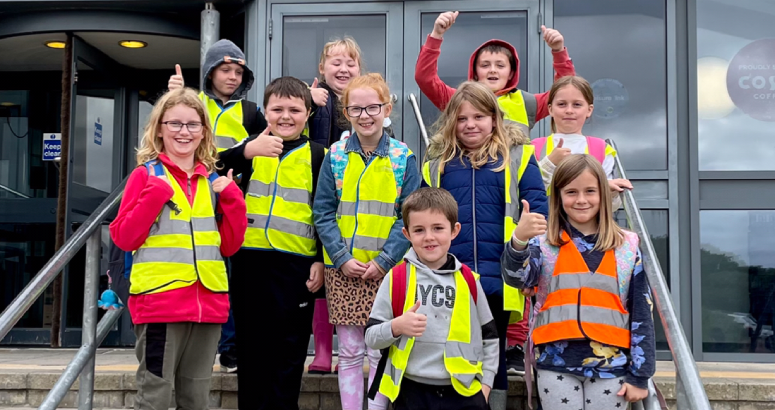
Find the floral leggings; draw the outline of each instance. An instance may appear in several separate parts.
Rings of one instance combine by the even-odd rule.
[[[373,381],[381,355],[380,352],[366,347],[364,332],[366,326],[337,325],[336,329],[338,337],[339,351],[339,375],[338,379],[342,408],[344,410],[362,410],[365,390],[364,384],[363,369],[364,356],[368,355],[369,367],[369,387]],[[378,393],[374,400],[368,400],[368,410],[386,410],[388,398]]]

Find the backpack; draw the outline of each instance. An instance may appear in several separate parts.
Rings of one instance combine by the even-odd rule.
[[[406,298],[407,288],[407,263],[404,261],[392,268],[391,279],[393,292],[392,293],[392,302],[393,318],[399,317],[404,313],[403,310]],[[460,271],[468,286],[471,295],[476,305],[478,296],[476,283],[476,279],[468,265],[462,264]]]

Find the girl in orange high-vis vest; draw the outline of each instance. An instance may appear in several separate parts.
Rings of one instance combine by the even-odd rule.
[[[502,275],[507,284],[522,289],[527,296],[536,295],[526,358],[528,395],[532,395],[532,366],[537,369],[539,395],[544,410],[577,409],[593,410],[626,409],[629,403],[646,398],[649,378],[655,373],[655,347],[651,292],[641,265],[638,236],[617,226],[612,216],[611,195],[605,173],[599,161],[587,154],[572,154],[562,161],[555,171],[551,186],[549,228],[543,216],[531,213],[526,204],[520,222],[502,256]]]

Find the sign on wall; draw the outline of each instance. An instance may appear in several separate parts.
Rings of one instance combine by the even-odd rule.
[[[43,156],[43,161],[52,161],[61,156],[62,144],[62,138],[61,133],[44,133]]]
[[[94,124],[95,129],[94,132],[94,143],[98,145],[102,145],[102,124],[100,124],[100,119],[99,116]]]
[[[761,39],[748,44],[737,53],[730,62],[727,74],[727,86],[730,97],[737,107],[752,118],[762,121],[775,121],[775,39]]]

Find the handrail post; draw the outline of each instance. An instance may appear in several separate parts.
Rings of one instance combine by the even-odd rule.
[[[422,118],[418,103],[414,94],[410,92],[408,99],[412,105],[414,114],[415,114],[416,120],[420,129],[421,135],[426,147],[430,146],[429,145],[429,140],[426,127]]]
[[[84,281],[84,294],[82,336],[82,347],[89,349],[89,359],[80,374],[80,379],[78,399],[78,410],[92,410],[95,367],[95,357],[97,348],[96,337],[97,313],[97,303],[99,287],[99,276],[101,249],[101,238],[102,230],[98,228],[89,237],[86,244],[86,257]]]

